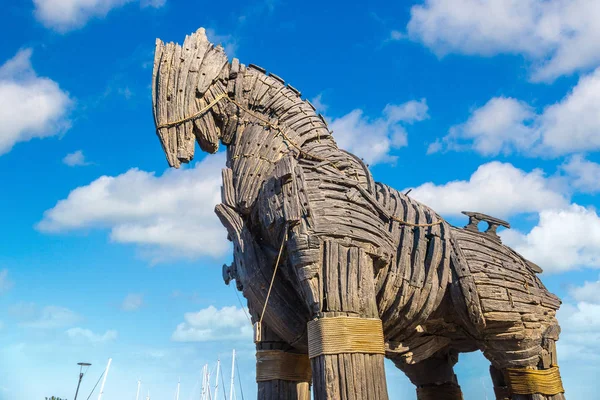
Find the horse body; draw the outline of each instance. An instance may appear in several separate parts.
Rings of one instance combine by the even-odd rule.
[[[555,358],[554,344],[559,330],[554,314],[561,302],[544,288],[529,263],[490,234],[450,226],[430,208],[385,185],[376,182],[360,159],[338,148],[321,115],[292,87],[286,86],[280,78],[252,65],[247,68],[235,59],[229,64],[219,48],[209,45],[202,29],[184,41],[184,47],[158,42],[154,76],[155,120],[169,162],[173,167],[192,159],[194,135],[204,150],[215,152],[220,141],[227,146],[227,165],[223,172],[222,203],[215,209],[234,245],[234,263],[225,269],[225,280],[234,279],[246,298],[253,321],[261,321],[264,336],[257,346],[257,350],[281,350],[292,353],[310,352],[306,325],[310,320],[339,317],[381,319],[386,355],[417,385],[420,399],[440,390],[461,395],[452,368],[458,352],[483,350],[497,372],[510,367],[549,368]],[[320,355],[312,359],[315,398],[387,399],[382,355],[356,354]],[[258,393],[260,398],[302,398],[308,391],[293,388],[283,397],[261,380]],[[506,386],[501,373],[494,375],[496,387]],[[286,380],[270,379],[282,386]],[[559,400],[562,393],[547,399]]]

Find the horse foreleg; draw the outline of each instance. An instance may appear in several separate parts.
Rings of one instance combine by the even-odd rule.
[[[322,288],[320,310],[309,323],[308,331],[309,343],[309,351],[313,372],[314,395],[316,400],[330,399],[335,400],[388,400],[384,364],[384,356],[383,333],[378,313],[374,288],[373,259],[360,248],[338,243],[333,240],[322,242],[322,267],[320,276]]]
[[[256,378],[258,386],[258,400],[310,400],[310,393],[311,371],[307,353],[299,353],[273,333],[266,324],[262,324],[262,340],[256,346]]]

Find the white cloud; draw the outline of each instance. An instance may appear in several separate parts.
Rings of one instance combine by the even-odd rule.
[[[548,150],[555,154],[564,154],[573,152],[600,149],[600,68],[591,74],[582,77],[572,91],[559,102],[546,108],[540,118],[540,128],[542,139],[540,151]]]
[[[480,166],[471,176],[468,180],[459,180],[440,185],[429,182],[412,189],[410,196],[428,205],[442,215],[459,215],[461,211],[477,211],[500,217],[505,217],[520,213],[536,212],[552,207],[560,207],[568,205],[568,200],[552,187],[552,182],[545,177],[543,171],[536,169],[530,172],[526,172],[508,163],[502,163],[494,161]]]
[[[532,108],[525,103],[512,98],[497,97],[491,99],[483,106],[475,110],[466,122],[451,128],[448,135],[441,140],[430,145],[427,153],[433,153],[442,149],[461,151],[470,148],[483,155],[496,155],[501,152],[506,154],[512,152],[530,148],[537,139],[537,133],[530,124],[535,116]]]
[[[465,123],[452,127],[447,135],[429,146],[428,154],[444,149],[451,150],[463,150],[471,148],[480,154],[488,156],[502,153],[521,152],[537,156],[555,156],[584,151],[592,151],[600,149],[600,68],[589,75],[582,77],[574,88],[561,101],[546,107],[541,113],[535,113],[533,108],[526,103],[512,98],[498,97],[492,98],[483,106],[475,110]]]
[[[522,54],[534,63],[533,80],[550,80],[562,75],[593,68],[600,64],[600,26],[597,22],[600,17],[600,3],[594,0],[425,0],[424,4],[414,5],[411,10],[411,17],[407,27],[408,34],[411,39],[422,43],[440,56],[450,53],[490,56],[503,53]]]
[[[8,271],[7,269],[3,269],[1,270],[0,271],[0,295],[5,293],[12,288],[14,284],[8,277]]]
[[[144,7],[160,8],[166,4],[166,0],[141,0],[141,6]]]
[[[32,304],[24,304],[23,306],[21,315],[25,320],[22,325],[30,328],[47,329],[59,328],[73,324],[80,320],[80,316],[68,308],[57,306],[46,306],[39,310]],[[18,310],[13,310],[13,315],[17,315]]]
[[[593,282],[584,282],[583,286],[578,287],[574,287],[570,289],[570,295],[576,300],[580,302],[595,303],[600,304],[600,280]]]
[[[79,327],[74,327],[76,328],[71,328],[66,331],[67,335],[72,339],[77,340],[82,340],[89,343],[94,344],[98,344],[113,341],[117,338],[118,334],[116,330],[108,330],[103,334],[97,334],[88,329],[84,329]]]
[[[12,317],[16,318],[21,321],[33,320],[36,316],[38,309],[35,303],[31,302],[25,303],[27,302],[19,302],[8,307],[7,311]]]
[[[25,49],[19,51],[15,56],[0,67],[0,122],[0,155],[9,152],[16,143],[28,141],[34,138],[40,138],[52,136],[64,131],[70,127],[70,122],[67,117],[67,113],[73,103],[68,94],[60,89],[58,84],[48,78],[37,76],[31,65],[32,49]]]
[[[63,232],[99,228],[109,228],[111,239],[117,242],[150,246],[150,250],[156,252],[155,259],[177,257],[222,256],[229,248],[225,231],[214,212],[214,206],[220,202],[221,168],[224,164],[223,153],[207,157],[190,168],[178,170],[169,169],[161,176],[136,169],[132,169],[118,176],[102,176],[89,184],[72,190],[67,197],[45,212],[42,220],[36,227],[43,232]]]
[[[559,357],[564,360],[575,359],[582,359],[600,361],[600,315],[600,280],[595,282],[585,282],[583,286],[575,287],[570,290],[571,296],[578,302],[575,304],[563,304],[557,315],[559,321],[562,329],[561,338],[558,343],[559,351]]]
[[[392,30],[390,33],[390,39],[393,40],[401,40],[407,38],[407,35],[397,30]]]
[[[561,337],[557,344],[560,359],[564,361],[576,360],[595,361],[600,361],[600,327],[597,322],[600,321],[600,304],[592,304],[584,302],[580,302],[575,305],[568,304],[564,304],[558,312],[558,317],[562,330]]]
[[[121,305],[121,309],[125,311],[134,311],[140,308],[143,304],[143,295],[141,294],[134,294],[132,293],[127,295]]]
[[[580,155],[576,155],[567,160],[569,161],[560,167],[567,173],[570,178],[573,187],[583,192],[590,193],[595,193],[600,192],[600,164],[589,161]]]
[[[103,18],[113,9],[120,7],[136,0],[33,0],[35,7],[34,13],[37,19],[45,26],[60,32],[65,32],[83,27],[88,21],[94,18]],[[141,7],[147,7],[160,8],[165,4],[166,0],[140,0]]]
[[[238,46],[236,38],[232,35],[222,35],[218,34],[215,30],[211,28],[206,28],[206,35],[210,42],[216,45],[220,45],[224,48],[225,52],[229,58],[235,57]]]
[[[547,272],[562,272],[584,267],[595,268],[600,268],[600,217],[595,210],[574,204],[566,208],[548,209],[540,212],[538,224],[527,234],[514,230],[503,231],[501,235],[504,242],[526,257],[539,265]]]
[[[63,163],[67,165],[72,167],[77,166],[84,166],[89,165],[89,162],[87,162],[83,153],[82,150],[76,150],[75,152],[67,154],[63,159]]]
[[[172,335],[172,340],[180,342],[197,342],[230,340],[251,339],[253,334],[253,329],[251,323],[243,310],[234,306],[224,307],[218,310],[214,306],[210,306],[197,312],[184,313],[185,322],[179,324]]]
[[[398,158],[389,154],[392,149],[400,148],[407,145],[407,133],[404,125],[422,121],[428,118],[428,107],[425,99],[418,101],[411,101],[398,105],[389,104],[384,108],[382,117],[373,120],[366,117],[361,109],[356,109],[339,118],[333,118],[328,125],[334,133],[334,138],[340,147],[355,154],[363,159],[368,164],[393,162]]]
[[[317,96],[313,97],[310,101],[318,112],[323,113],[327,111],[328,107],[328,105],[324,103],[322,97],[323,97],[323,93],[319,93]]]

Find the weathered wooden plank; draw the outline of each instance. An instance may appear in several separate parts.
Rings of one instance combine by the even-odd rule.
[[[273,265],[266,261],[240,216],[230,207],[223,205],[218,205],[215,209],[217,215],[225,226],[234,243],[234,261],[236,265],[236,279],[240,279],[243,286],[244,295],[253,308],[262,310],[273,271]],[[284,279],[275,280],[268,307],[265,312],[265,321],[277,335],[289,343],[294,343],[297,348],[306,350],[306,323],[308,316],[305,309],[294,305],[296,292]]]
[[[338,268],[327,268],[324,273],[324,310],[341,311],[341,302],[340,298],[341,292],[345,292],[345,282],[338,275]],[[338,246],[329,241],[325,241],[323,247],[324,261],[329,265],[333,265],[338,259]],[[338,282],[343,285],[340,292]]]
[[[236,206],[235,193],[235,189],[233,183],[233,171],[229,168],[223,168],[222,171],[222,181],[221,194],[222,202],[228,206],[233,208]]]
[[[181,46],[175,45],[173,49],[173,54],[170,65],[168,75],[166,106],[167,110],[167,120],[169,122],[178,120],[180,114],[177,103],[177,80],[179,69],[181,62]],[[171,145],[173,153],[176,157],[179,146],[177,142],[179,138],[177,132],[178,128],[176,125],[171,127],[165,128],[170,139],[172,139]]]
[[[165,45],[160,39],[156,39],[155,46],[155,50],[153,70],[152,79],[152,96],[153,114],[156,127],[163,122],[158,119],[157,105],[158,93],[158,81],[159,71],[161,64],[161,59],[163,55],[165,49]]]
[[[161,124],[171,122],[169,111],[169,84],[170,72],[175,50],[175,43],[169,43],[165,46],[160,63],[160,67],[158,72],[159,78],[157,108],[158,119]],[[176,147],[177,149],[176,137],[170,136],[168,128],[163,128],[158,131],[164,151],[170,164],[176,167],[180,165],[179,161],[176,157]]]
[[[190,67],[196,53],[195,40],[194,36],[186,36],[181,49],[180,60],[178,60],[175,100],[175,105],[177,113],[177,119],[187,118],[190,114],[187,113],[186,100],[186,88]],[[184,123],[177,127],[177,140],[178,144],[177,157],[182,161],[188,161],[192,159],[194,155],[195,138],[193,132],[193,123]]]
[[[221,47],[213,47],[211,46],[206,53],[206,54],[202,61],[200,68],[200,74],[198,75],[197,88],[196,86],[197,92],[202,97],[209,87],[219,75],[222,69],[227,62],[227,57]]]

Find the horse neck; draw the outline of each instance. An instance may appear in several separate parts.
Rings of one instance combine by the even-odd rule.
[[[244,212],[248,212],[254,204],[261,186],[270,175],[276,163],[288,153],[293,152],[295,156],[310,157],[307,148],[312,148],[317,141],[320,147],[325,147],[329,149],[328,153],[341,151],[337,147],[322,117],[318,115],[310,102],[302,100],[298,91],[286,85],[277,76],[269,76],[254,68],[245,69],[241,66],[239,73],[228,86],[229,96],[233,98],[235,107],[229,105],[222,136],[227,146],[227,164],[233,171],[233,186],[235,190],[238,207]]]

